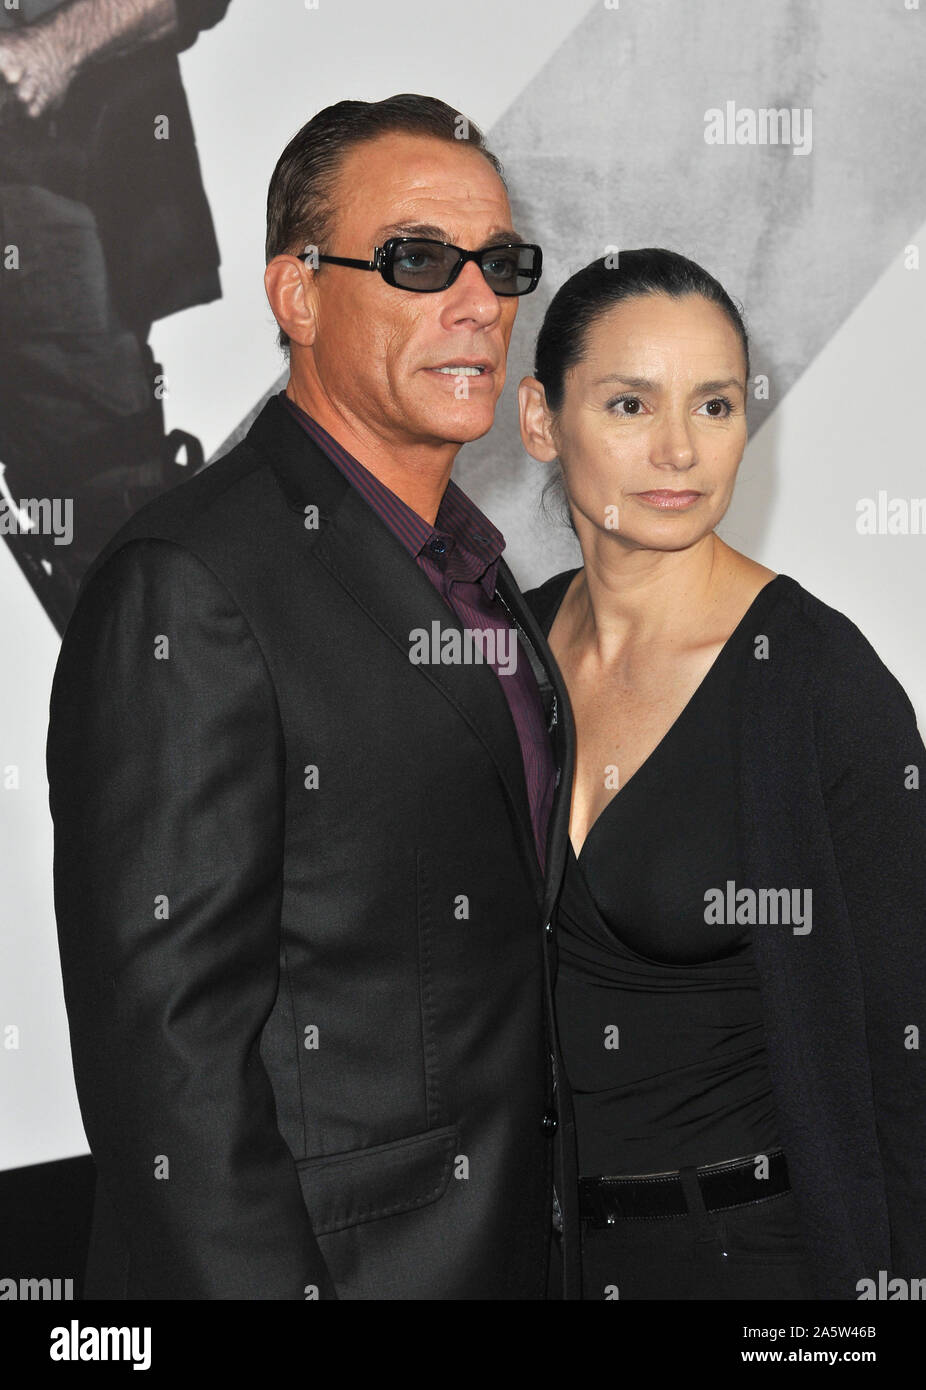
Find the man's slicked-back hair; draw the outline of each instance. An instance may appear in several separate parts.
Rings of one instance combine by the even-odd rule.
[[[275,255],[300,253],[309,245],[330,253],[329,247],[336,211],[332,199],[334,184],[343,157],[355,146],[387,133],[400,132],[428,136],[452,142],[463,142],[481,151],[505,184],[501,163],[487,147],[482,131],[459,112],[437,98],[415,94],[400,94],[375,102],[345,100],[323,109],[306,123],[289,142],[277,162],[268,188],[265,254],[267,264]],[[281,327],[277,337],[280,348],[288,347],[289,337]]]

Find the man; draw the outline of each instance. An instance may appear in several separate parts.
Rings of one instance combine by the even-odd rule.
[[[573,747],[566,698],[542,637],[500,555],[504,539],[449,478],[458,448],[491,428],[519,295],[537,283],[540,255],[513,228],[504,182],[479,133],[441,101],[406,95],[377,103],[341,102],[312,119],[284,150],[269,187],[266,290],[291,360],[287,391],[271,398],[238,448],[139,513],[104,550],[87,577],[56,671],[48,749],[59,935],[78,1095],[100,1178],[87,1297],[171,1298],[532,1299],[561,1293],[552,1224],[565,1224],[566,1297],[574,1291],[571,1129],[557,1081],[550,989],[551,913],[564,862]]]

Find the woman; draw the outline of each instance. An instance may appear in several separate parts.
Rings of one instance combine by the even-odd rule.
[[[653,249],[622,252],[617,270],[598,260],[571,278],[553,298],[538,338],[534,374],[519,386],[522,439],[535,459],[558,463],[584,566],[555,576],[527,595],[563,674],[577,731],[566,874],[559,902],[557,1013],[566,1078],[573,1093],[582,1219],[583,1298],[594,1299],[858,1298],[888,1280],[926,1277],[926,1072],[917,1032],[926,1019],[926,816],[918,779],[926,758],[910,701],[855,625],[799,585],[731,548],[717,536],[745,446],[749,347],[741,315],[718,281],[681,255]]]

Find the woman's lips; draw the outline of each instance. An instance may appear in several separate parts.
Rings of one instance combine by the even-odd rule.
[[[634,494],[649,504],[661,509],[670,510],[683,509],[693,504],[703,495],[699,492],[693,491],[653,490]]]

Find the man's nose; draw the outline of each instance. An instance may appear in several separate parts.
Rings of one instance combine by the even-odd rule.
[[[447,297],[445,312],[456,322],[468,318],[476,321],[483,326],[491,324],[499,317],[501,306],[499,296],[490,288],[478,263],[474,261],[467,261],[446,293]]]

